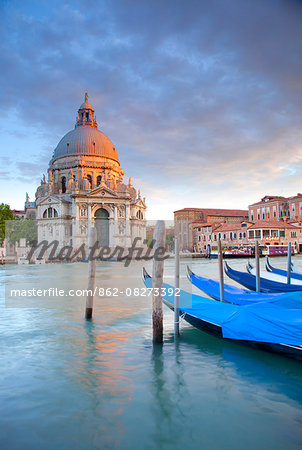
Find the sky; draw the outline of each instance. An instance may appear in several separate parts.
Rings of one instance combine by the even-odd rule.
[[[172,219],[174,210],[186,207],[231,208],[245,209],[265,195],[294,195],[302,190],[302,2],[273,0],[145,0],[26,1],[0,0],[0,64],[1,119],[0,124],[0,202],[9,203],[12,208],[23,209],[26,191],[33,202],[37,187],[59,140],[74,127],[77,111],[87,91],[101,130],[114,142],[127,181],[131,175],[133,185],[146,197],[148,219]]]

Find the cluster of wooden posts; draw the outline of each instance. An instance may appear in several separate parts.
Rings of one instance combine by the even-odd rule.
[[[156,343],[163,343],[163,315],[162,296],[157,292],[162,293],[164,268],[164,260],[153,258],[152,283],[152,312],[153,334],[153,341]],[[179,334],[179,295],[176,295],[176,291],[179,286],[180,270],[179,247],[178,239],[175,237],[175,269],[174,292],[174,334],[177,338]],[[93,312],[93,295],[95,284],[96,260],[92,259],[89,263],[88,288],[88,294],[86,302],[86,306],[85,319],[91,319]],[[165,247],[166,236],[165,227],[165,222],[159,219],[156,224],[153,235],[154,243],[154,252],[156,255],[156,249]],[[220,301],[224,301],[224,278],[223,255],[220,239],[218,242],[218,259],[220,290]],[[259,242],[255,241],[255,248],[256,285],[256,292],[260,292],[260,273],[259,250]],[[290,284],[291,278],[291,242],[288,246],[287,273],[287,283]],[[89,233],[89,247],[93,246],[96,240],[96,229],[92,227]]]

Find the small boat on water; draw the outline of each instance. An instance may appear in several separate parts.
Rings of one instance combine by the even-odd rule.
[[[222,244],[222,250],[224,259],[229,258],[244,258],[251,257],[254,253],[254,247],[246,245],[234,244]],[[218,247],[217,243],[215,244],[209,244],[208,247],[208,253],[211,259],[212,258],[218,258]]]
[[[284,271],[284,275],[279,274],[268,271],[260,271],[260,277],[264,279],[275,281],[287,285],[287,272]],[[253,275],[256,275],[256,269],[249,261],[246,266],[248,272]],[[295,278],[293,281],[293,284],[302,286],[302,280],[300,277],[299,279]]]
[[[266,269],[267,271],[275,274],[280,275],[287,278],[287,270],[285,270],[273,267],[270,263],[269,259],[267,257],[266,264]],[[290,275],[291,279],[295,280],[299,280],[302,281],[302,274],[296,273],[291,269]]]
[[[298,309],[288,309],[273,305],[262,304],[257,304],[249,306],[240,306],[217,301],[203,297],[181,290],[179,298],[180,313],[187,322],[201,330],[224,339],[239,342],[243,344],[302,360],[302,311]],[[174,310],[174,287],[165,283],[164,282],[163,301],[171,310]],[[143,269],[143,276],[144,282],[147,288],[152,288],[152,279],[145,269]],[[172,291],[172,295],[168,294]]]
[[[249,305],[261,302],[265,302],[270,303],[284,307],[302,309],[302,292],[278,293],[268,293],[256,292],[249,290],[226,284],[224,284],[224,302],[230,303],[238,305]],[[191,269],[187,265],[187,275],[190,282],[195,286],[215,300],[220,301],[220,283],[214,280],[202,277],[193,273]]]
[[[291,292],[302,291],[302,284],[287,284],[282,281],[277,281],[262,277],[262,273],[267,274],[267,272],[260,272],[260,292],[271,293]],[[253,291],[256,291],[256,275],[251,273],[247,273],[239,271],[232,269],[225,261],[225,273],[233,280],[237,282],[247,288]]]
[[[291,263],[291,268],[293,273],[299,274],[302,275],[302,268],[301,268],[297,266],[293,263]]]

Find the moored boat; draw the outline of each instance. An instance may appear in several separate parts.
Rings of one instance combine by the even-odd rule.
[[[270,271],[264,271],[260,270],[260,278],[270,280],[287,285],[287,272],[284,271],[284,274],[281,274]],[[256,275],[256,269],[249,261],[246,267],[248,272],[253,275]],[[302,286],[302,278],[297,278],[293,279],[291,284],[298,285]]]
[[[297,266],[293,263],[291,263],[291,268],[293,273],[300,274],[302,275],[302,268]]]
[[[260,277],[260,292],[273,293],[302,291],[302,285],[292,284],[288,284],[281,282],[276,281],[266,278]],[[256,275],[249,273],[242,272],[232,269],[225,261],[225,273],[233,280],[237,282],[247,288],[253,291],[256,291]]]
[[[259,304],[248,306],[240,306],[217,301],[203,297],[181,290],[179,298],[179,309],[182,316],[187,322],[203,331],[224,339],[233,341],[272,352],[302,360],[302,311],[297,309],[288,309],[277,306],[263,304]],[[170,285],[163,283],[163,302],[172,310],[174,310],[174,288]],[[152,288],[152,279],[148,273],[144,269],[143,276],[146,287]],[[167,294],[172,291],[172,295]]]
[[[279,305],[280,306],[290,308],[295,308],[299,309],[302,308],[302,292],[278,293],[268,293],[256,292],[230,285],[224,283],[224,302],[240,305],[249,305],[261,302],[265,302]],[[191,283],[213,299],[220,301],[220,283],[217,281],[203,277],[192,272],[192,271],[187,265],[187,276]]]
[[[280,275],[287,278],[288,272],[287,274],[287,270],[276,268],[271,265],[269,260],[267,257],[266,264],[266,269],[267,271],[275,274]],[[302,280],[302,274],[297,273],[292,270],[292,268],[291,267],[290,277],[294,280]]]

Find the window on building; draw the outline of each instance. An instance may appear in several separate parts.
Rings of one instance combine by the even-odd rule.
[[[138,211],[137,212],[136,216],[137,218],[138,219],[142,220],[143,218],[143,214],[140,210]]]
[[[237,239],[237,233],[234,233],[234,239]]]
[[[233,238],[233,234],[234,233],[230,232],[230,240],[234,239]]]
[[[254,221],[254,215],[252,213],[251,217],[251,221]]]
[[[276,211],[274,211],[274,218],[276,218]]]
[[[224,234],[223,237],[224,241],[226,238],[226,234]]]
[[[100,176],[97,176],[97,186],[101,185],[102,180],[102,176],[98,175]]]
[[[280,237],[285,237],[285,232],[286,231],[282,230],[280,232]]]
[[[260,214],[258,214],[258,220],[260,220]]]
[[[86,122],[88,122],[89,118],[89,112],[86,112]]]
[[[62,177],[61,181],[61,185],[62,193],[66,193],[66,177]]]
[[[198,238],[198,241],[201,241],[201,236],[199,234]]]
[[[217,235],[215,233],[214,238],[215,242],[217,239]]]
[[[92,179],[91,175],[87,175],[87,179],[89,184],[89,188],[92,189]]]
[[[43,212],[43,216],[41,217],[46,218],[54,218],[58,217],[58,213],[56,209],[54,208],[48,207],[50,208],[48,208]]]
[[[297,235],[296,231],[292,231],[291,233],[291,237],[296,237]]]
[[[244,238],[246,238],[246,232],[244,232],[243,235]]]

